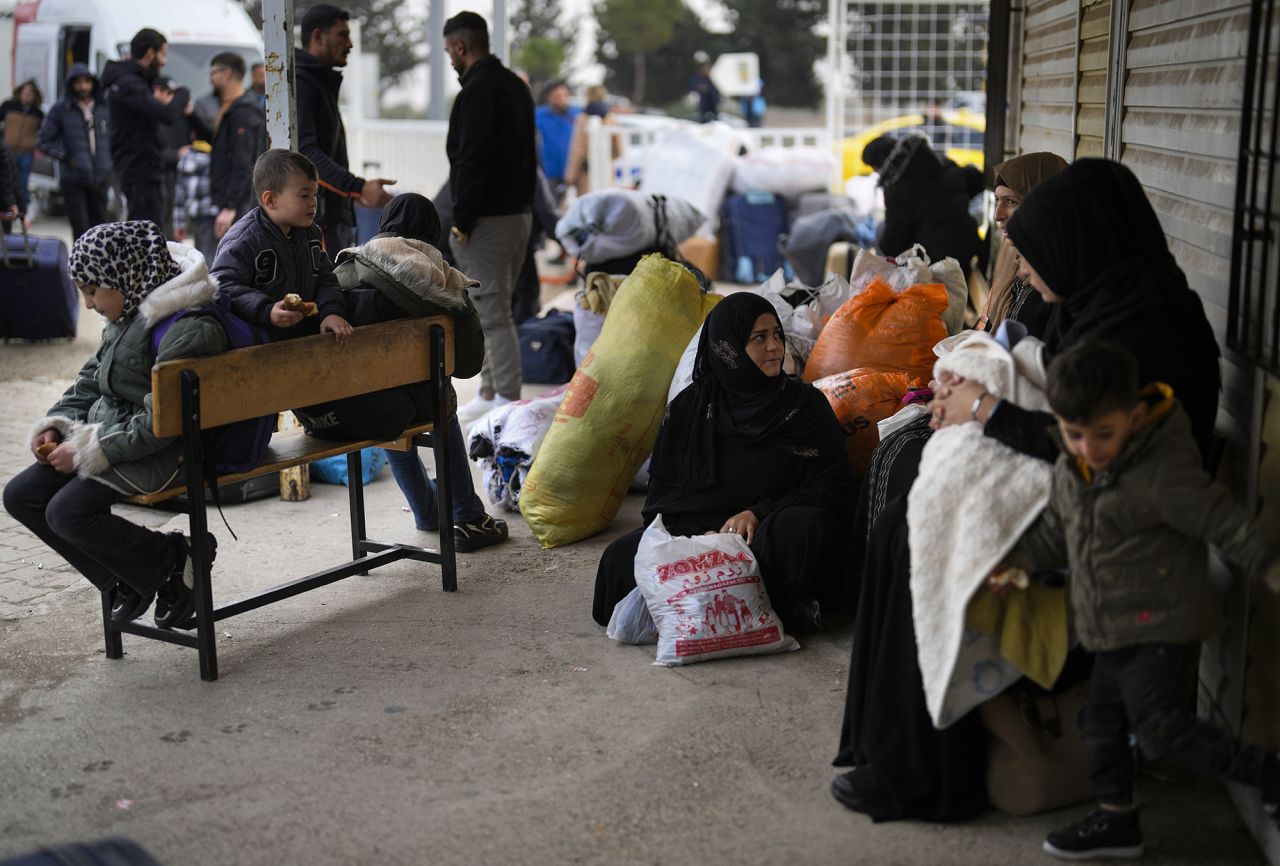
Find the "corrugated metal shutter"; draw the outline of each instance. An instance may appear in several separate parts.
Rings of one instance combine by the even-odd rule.
[[[1074,152],[1073,129],[1076,95],[1076,48],[1077,2],[1073,0],[1029,0],[1025,18],[1023,52],[1019,145],[1019,152],[1048,151],[1068,157]]]
[[[1076,98],[1076,137],[1075,158],[1088,157],[1100,157],[1104,155],[1105,115],[1106,111],[1108,58],[1110,37],[1111,0],[1085,0],[1081,13],[1080,32],[1080,47],[1078,60],[1079,82]]]
[[[1225,6],[1220,0],[1134,0],[1129,15],[1120,159],[1140,178],[1169,238],[1171,249],[1193,287],[1201,296],[1220,344],[1225,345],[1239,124],[1249,21],[1249,5],[1237,1]],[[1253,369],[1224,363],[1225,390],[1220,406],[1219,430],[1242,447],[1246,445],[1252,410]]]
[[[1119,158],[1140,178],[1167,234],[1172,252],[1203,303],[1221,347],[1226,347],[1238,149],[1249,27],[1249,5],[1234,0],[1133,0],[1128,16]],[[1249,629],[1249,598],[1242,579],[1232,576],[1215,557],[1212,577],[1220,590],[1218,614],[1223,626],[1206,645],[1201,657],[1202,713],[1223,715],[1233,723],[1275,709],[1277,681],[1271,672],[1260,673],[1256,663],[1247,675],[1248,693],[1243,678],[1251,648],[1265,646],[1255,632],[1268,621],[1263,616]],[[1219,476],[1241,491],[1258,471],[1252,450],[1257,374],[1251,360],[1224,351],[1217,430],[1228,442]]]

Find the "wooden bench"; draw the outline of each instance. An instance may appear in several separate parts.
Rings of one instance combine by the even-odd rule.
[[[187,493],[196,601],[195,616],[167,631],[136,621],[120,625],[110,620],[111,592],[101,594],[107,658],[123,657],[121,634],[127,633],[198,649],[201,679],[217,680],[216,622],[406,558],[440,565],[444,592],[457,590],[447,430],[433,436],[433,423],[411,427],[389,442],[368,441],[338,442],[310,438],[300,429],[275,433],[263,462],[251,472],[217,477],[219,485],[271,473],[323,458],[346,453],[348,461],[352,560],[215,608],[210,581],[205,579],[211,555],[207,539],[207,483],[201,430],[295,408],[419,382],[430,382],[432,417],[440,420],[449,412],[449,381],[454,368],[453,321],[446,317],[410,319],[357,328],[344,345],[328,334],[237,350],[214,356],[165,362],[152,369],[152,429],[157,437],[183,437],[185,484],[158,493],[131,497],[127,502],[148,505]],[[371,447],[406,450],[421,445],[434,448],[440,528],[440,550],[369,540],[366,535],[360,450]]]

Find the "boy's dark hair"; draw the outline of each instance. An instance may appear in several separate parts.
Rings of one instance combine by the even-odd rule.
[[[236,80],[243,81],[246,71],[246,64],[241,54],[231,51],[216,54],[210,61],[210,67],[222,67],[228,69]]]
[[[252,180],[255,198],[260,202],[264,192],[269,191],[279,193],[294,175],[301,175],[310,180],[318,180],[317,170],[311,160],[298,152],[281,149],[271,149],[263,153],[255,163]]]
[[[150,28],[143,28],[135,34],[130,43],[130,56],[133,61],[140,61],[147,52],[153,49],[157,51],[167,44],[167,39],[162,33]]]
[[[1088,423],[1105,414],[1116,410],[1127,411],[1139,401],[1139,374],[1135,358],[1126,348],[1113,343],[1096,340],[1084,340],[1057,356],[1049,366],[1047,396],[1054,413],[1065,421],[1076,423]]]
[[[350,13],[334,5],[322,3],[312,6],[303,14],[300,26],[300,32],[303,50],[309,50],[312,36],[317,30],[326,31],[339,21],[350,21]]]
[[[464,11],[447,20],[443,29],[443,36],[454,36],[462,41],[467,47],[469,52],[479,55],[487,55],[490,50],[489,35],[485,19],[477,13]]]

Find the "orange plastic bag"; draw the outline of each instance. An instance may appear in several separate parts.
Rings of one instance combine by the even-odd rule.
[[[941,318],[949,303],[945,286],[941,284],[919,284],[897,293],[882,279],[876,278],[864,291],[845,302],[822,330],[804,369],[804,381],[812,383],[825,377],[862,368],[902,372],[927,378],[934,365],[933,347],[948,336],[948,330]]]
[[[921,378],[902,373],[860,368],[823,378],[813,383],[826,397],[832,408],[843,432],[850,465],[858,477],[865,475],[872,453],[879,442],[878,422],[892,415],[901,408],[901,400],[908,390],[923,383]]]

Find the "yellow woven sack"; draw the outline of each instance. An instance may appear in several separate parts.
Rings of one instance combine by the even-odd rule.
[[[582,540],[610,526],[630,484],[652,449],[665,410],[667,391],[683,351],[719,297],[702,293],[693,276],[682,266],[656,254],[645,257],[623,283],[612,302],[601,333],[573,377],[556,417],[536,456],[521,492],[520,507],[524,518],[544,548],[552,548]]]

